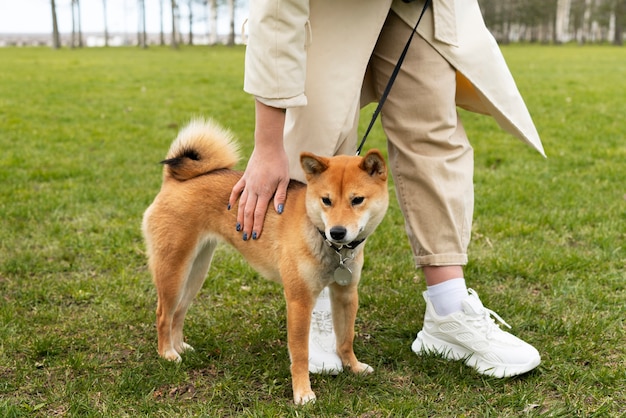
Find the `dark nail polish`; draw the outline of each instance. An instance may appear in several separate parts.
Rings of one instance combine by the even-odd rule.
[[[278,207],[278,214],[282,214],[284,210],[284,206],[283,204],[279,204]]]
[[[252,235],[252,239],[255,240],[257,239],[257,232],[253,232]]]
[[[227,206],[227,210],[231,210],[231,205],[230,202]]]
[[[241,224],[239,223],[236,224],[236,229],[238,232],[241,231]]]
[[[248,238],[247,233],[244,233],[243,236],[243,241],[247,241]]]

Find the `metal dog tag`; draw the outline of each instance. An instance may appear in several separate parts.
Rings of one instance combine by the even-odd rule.
[[[344,265],[343,264],[341,265],[335,269],[334,274],[334,278],[336,283],[342,286],[345,286],[349,284],[352,280],[352,273],[350,269]]]

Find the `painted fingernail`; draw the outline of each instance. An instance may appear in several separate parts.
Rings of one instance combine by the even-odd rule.
[[[244,233],[243,236],[243,241],[247,241],[248,238],[247,233]]]
[[[252,235],[252,239],[255,240],[257,239],[257,232],[253,232]]]
[[[279,204],[278,207],[278,214],[282,214],[284,210],[284,204]]]
[[[231,210],[231,205],[230,202],[227,206],[227,210]]]
[[[237,222],[236,227],[237,232],[241,231],[241,225],[242,224],[238,223]]]

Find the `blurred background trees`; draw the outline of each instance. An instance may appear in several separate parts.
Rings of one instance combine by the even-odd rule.
[[[484,16],[486,25],[500,43],[520,42],[557,44],[570,42],[585,43],[610,43],[622,46],[626,19],[626,0],[478,0]],[[234,45],[240,33],[236,32],[235,17],[235,10],[240,9],[245,15],[249,0],[158,0],[160,34],[157,43],[161,45],[170,44],[174,49],[184,42],[193,46],[199,34],[195,27],[202,26],[203,43],[212,45],[218,43]],[[154,19],[156,13],[146,14],[146,0],[136,0],[135,8],[138,18],[136,44],[145,48],[149,45],[146,29],[146,20],[150,16]],[[71,2],[72,18],[71,47],[83,47],[81,23],[81,12],[81,0],[63,0]],[[61,0],[50,0],[51,4],[53,27],[53,47],[60,47],[56,8]],[[102,0],[104,15],[104,44],[108,47],[109,33],[107,25],[107,13],[120,13],[120,11],[107,10],[107,0]],[[183,34],[181,30],[183,20],[186,25],[188,33]],[[218,27],[227,28],[227,33],[218,34]],[[156,1],[151,1],[149,7],[156,8]],[[166,20],[171,29],[165,32]],[[219,23],[219,19],[229,21]],[[127,2],[132,5],[133,0]]]
[[[609,42],[621,46],[623,42],[624,23],[626,16],[626,0],[479,0],[485,19],[486,24],[500,43],[516,42],[563,43],[574,41],[580,43],[592,43]]]
[[[111,35],[108,25],[108,14],[121,14],[128,13],[130,7],[137,18],[137,30],[136,45],[146,49],[151,42],[147,28],[149,23],[154,24],[158,23],[146,21],[158,15],[159,25],[158,41],[152,43],[163,45],[169,44],[173,48],[177,48],[181,44],[193,45],[199,34],[203,38],[202,43],[211,45],[221,43],[228,45],[234,45],[240,33],[236,33],[235,16],[236,8],[246,10],[248,0],[129,0],[123,4],[126,9],[118,10],[112,8],[107,0],[102,0],[101,7],[97,12],[103,14],[104,29],[103,34],[103,45],[108,47]],[[70,6],[71,12],[71,21],[72,27],[69,41],[63,42],[73,48],[84,46],[82,23],[83,14],[93,13],[92,9],[81,10],[81,0],[50,0],[50,7],[52,19],[52,48],[60,48],[62,43],[58,22],[58,8]],[[228,33],[218,33],[219,23],[228,28]],[[183,33],[181,29],[184,21],[187,30]],[[148,8],[158,8],[158,14],[153,11]],[[197,29],[198,25],[202,27],[200,34]],[[228,22],[219,22],[220,17],[223,21],[228,18]]]

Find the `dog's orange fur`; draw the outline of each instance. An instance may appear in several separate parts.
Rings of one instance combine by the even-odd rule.
[[[344,365],[356,373],[373,371],[369,366],[358,361],[353,351],[354,327],[358,304],[357,288],[363,262],[363,243],[352,249],[341,246],[367,238],[382,220],[388,206],[387,169],[380,151],[372,150],[365,157],[353,156],[320,157],[309,153],[302,153],[301,161],[309,186],[292,181],[289,188],[284,213],[279,216],[273,209],[267,212],[263,233],[259,239],[244,241],[235,228],[237,208],[227,209],[229,194],[242,173],[231,170],[238,160],[237,151],[230,134],[212,122],[194,121],[182,131],[172,145],[165,161],[162,189],[144,215],[142,228],[147,245],[150,267],[158,296],[157,317],[158,353],[167,360],[181,361],[180,353],[193,348],[184,342],[183,333],[184,318],[192,300],[203,284],[217,243],[222,240],[236,248],[256,270],[268,278],[283,284],[287,307],[287,326],[294,401],[301,404],[314,400],[316,396],[311,389],[308,370],[308,340],[311,314],[316,298],[325,286],[329,286],[338,354]],[[341,259],[335,249],[339,249],[343,257],[354,254],[354,259],[347,263],[352,273],[352,281],[345,286],[335,283],[333,274]],[[333,227],[345,228],[345,237],[330,233]],[[330,242],[325,241],[319,231],[323,231]]]

